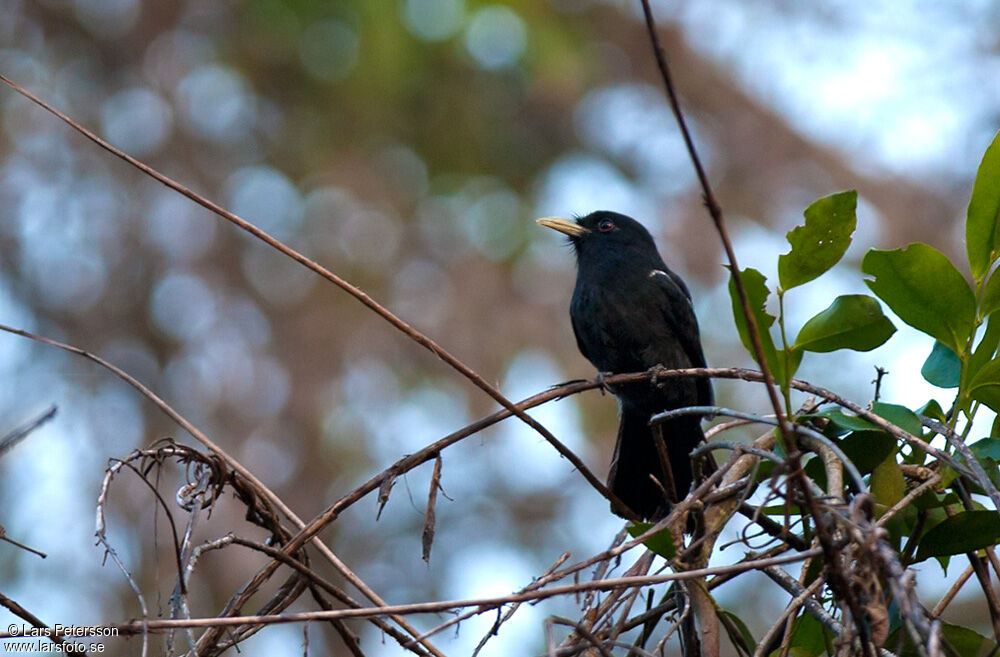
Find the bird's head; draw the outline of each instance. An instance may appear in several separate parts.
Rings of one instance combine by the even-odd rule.
[[[659,258],[652,236],[641,223],[627,216],[609,211],[597,211],[574,220],[548,217],[535,220],[538,224],[555,230],[567,235],[578,256],[582,257],[586,254],[614,253],[624,255],[650,255]]]

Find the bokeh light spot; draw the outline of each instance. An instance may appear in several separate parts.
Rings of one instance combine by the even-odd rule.
[[[182,79],[176,89],[184,117],[198,134],[211,140],[221,142],[234,142],[245,136],[254,121],[255,113],[255,100],[241,75],[233,69],[217,64],[208,64],[196,67]]]
[[[527,43],[527,30],[523,21],[515,11],[502,5],[492,5],[477,10],[471,19],[464,36],[464,42],[467,50],[481,68],[495,70],[512,67],[518,62],[525,50]]]
[[[139,87],[123,90],[110,97],[101,107],[101,123],[104,134],[111,143],[134,155],[146,155],[156,151],[170,134],[172,121],[172,113],[168,104],[156,94],[148,89]]]
[[[165,334],[180,341],[193,339],[204,333],[213,324],[215,312],[215,300],[212,291],[200,277],[187,272],[173,271],[166,274],[156,285],[151,298],[151,313],[155,326]]]
[[[597,210],[614,210],[640,219],[650,230],[655,232],[653,204],[643,191],[626,178],[617,168],[604,159],[586,153],[573,153],[565,156],[556,161],[543,176],[535,212],[536,216],[567,216],[571,214],[585,215]]]
[[[149,201],[150,209],[145,218],[145,240],[163,253],[178,262],[196,259],[208,252],[214,242],[216,231],[216,222],[212,216],[186,198],[181,196],[170,190],[157,190],[154,198]]]
[[[449,38],[460,29],[464,19],[465,5],[464,0],[404,0],[401,7],[403,23],[414,36],[426,41],[439,41]]]
[[[74,0],[75,13],[82,24],[89,30],[96,35],[108,38],[115,38],[123,36],[132,29],[138,20],[141,8],[139,0]]]
[[[284,174],[270,167],[254,166],[238,170],[228,179],[226,185],[228,192],[229,206],[235,213],[276,237],[285,240],[295,235],[300,227],[304,211],[303,201],[297,189]]]
[[[299,40],[299,56],[303,66],[310,75],[322,81],[331,82],[343,79],[354,69],[358,61],[359,51],[359,37],[351,27],[339,21],[330,20],[313,24],[304,31]]]

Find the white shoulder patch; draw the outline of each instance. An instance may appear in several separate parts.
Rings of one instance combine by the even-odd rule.
[[[654,269],[649,272],[648,277],[650,279],[660,279],[681,294],[681,296],[687,299],[689,305],[693,307],[693,303],[684,290],[679,288],[676,282],[664,270]]]

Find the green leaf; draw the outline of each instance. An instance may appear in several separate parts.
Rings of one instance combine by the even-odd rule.
[[[868,351],[882,345],[896,330],[890,320],[885,317],[877,300],[867,295],[843,295],[837,297],[829,307],[807,321],[800,331],[795,342],[795,348],[813,352],[828,352],[840,349],[850,349],[856,351]]]
[[[946,519],[926,532],[920,542],[917,550],[916,561],[921,561],[928,558],[968,553],[997,544],[1000,539],[1000,515],[995,511],[985,510],[963,512]]]
[[[924,510],[938,508],[948,505],[960,504],[961,502],[956,493],[937,494],[929,491],[914,499],[914,505],[918,508]],[[942,487],[938,484],[938,488]]]
[[[851,431],[880,430],[876,425],[856,415],[849,415],[845,413],[839,408],[833,408],[822,412],[799,416],[800,419],[821,418],[829,420],[834,430],[831,434],[830,430],[825,431],[830,435],[838,435]]]
[[[896,451],[897,440],[888,434],[881,431],[862,430],[853,432],[838,441],[838,445],[847,457],[855,466],[862,475],[871,473],[881,463]],[[804,467],[806,474],[822,488],[826,489],[826,475],[822,458],[811,458]]]
[[[941,623],[941,635],[951,649],[942,654],[955,654],[961,657],[990,657],[993,653],[997,642],[979,634],[971,629],[962,626],[946,623]],[[919,657],[922,653],[916,649],[906,628],[900,627],[889,636],[884,647],[894,652],[899,657]]]
[[[921,369],[921,373],[925,380],[938,387],[945,388],[955,388],[959,386],[961,373],[961,362],[954,351],[939,341],[935,341],[931,352],[925,361]]]
[[[947,423],[948,419],[940,404],[936,400],[931,399],[921,408],[917,410],[917,415],[926,417],[937,420],[944,423]]]
[[[967,211],[966,240],[970,268],[975,279],[980,282],[1000,249],[1000,132],[993,139],[986,151],[978,169]]]
[[[987,281],[982,291],[982,297],[980,303],[979,316],[983,318],[988,317],[998,310],[1000,310],[1000,275],[995,271]]]
[[[792,248],[789,253],[779,256],[778,265],[779,283],[784,291],[813,280],[827,271],[841,259],[851,242],[851,236],[856,226],[857,191],[850,190],[837,193],[818,199],[804,211],[805,223],[793,229],[785,235]]]
[[[900,512],[896,514],[885,522],[884,525],[889,534],[889,540],[897,551],[901,549],[904,539],[908,539],[912,535],[917,523],[919,513],[916,507],[912,505],[907,505],[902,508]]]
[[[803,508],[796,505],[782,505],[776,505],[764,507],[760,507],[760,511],[766,515],[773,516],[780,516],[787,515],[791,516],[802,515],[805,511]]]
[[[968,390],[970,396],[986,405],[994,411],[1000,413],[1000,358],[988,362],[979,369],[973,377]]]
[[[842,450],[862,474],[872,473],[878,465],[886,460],[889,456],[895,452],[897,445],[897,441],[893,436],[881,431],[856,431],[845,437],[839,444]]]
[[[891,507],[902,499],[906,492],[906,484],[901,470],[893,454],[877,466],[872,473],[869,486],[877,504],[876,516],[880,516]]]
[[[1000,315],[990,318],[987,322],[986,330],[969,358],[965,374],[966,381],[970,381],[975,378],[981,368],[992,359],[1000,342]]]
[[[985,438],[969,445],[970,450],[975,454],[977,458],[990,458],[996,461],[1000,462],[1000,439],[996,438]]]
[[[987,475],[995,486],[1000,486],[1000,468],[997,467],[1000,462],[1000,439],[992,438],[986,438],[969,445],[970,449],[974,454],[984,469]]]
[[[774,377],[780,382],[790,380],[801,358],[801,354],[791,359],[788,377],[784,376],[784,354],[779,357],[769,330],[777,318],[766,311],[765,305],[769,296],[769,291],[766,285],[766,278],[758,271],[749,267],[738,274],[747,296],[751,312],[755,319],[759,332],[766,362]],[[732,308],[737,329],[744,346],[756,360],[747,321],[735,287],[735,277],[731,270],[729,286]]]
[[[825,627],[811,615],[807,613],[801,613],[793,623],[790,644],[791,648],[790,655],[815,656],[826,654],[828,641],[831,637]],[[771,654],[780,654],[780,650]]]
[[[972,290],[963,276],[941,252],[925,244],[913,243],[906,248],[888,251],[870,250],[862,260],[862,270],[875,278],[866,282],[869,288],[893,310],[907,324],[936,338],[957,353],[962,353],[971,332],[975,318],[975,298]]]
[[[644,545],[652,552],[669,560],[675,556],[676,552],[674,545],[673,538],[669,528],[665,528],[644,541]],[[653,527],[653,523],[639,522],[635,522],[628,526],[628,531],[633,538],[637,538]]]
[[[756,642],[751,632],[742,619],[730,611],[719,608],[717,614],[731,642],[741,656],[751,657],[756,646]]]
[[[919,437],[922,432],[922,424],[920,418],[912,411],[904,406],[880,402],[874,402],[871,409],[873,413],[892,423],[911,434]]]

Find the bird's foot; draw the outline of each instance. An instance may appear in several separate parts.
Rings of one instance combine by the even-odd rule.
[[[661,381],[660,378],[660,374],[668,369],[662,365],[658,364],[648,369],[647,372],[651,378],[649,380],[652,387],[661,388],[665,386],[666,384],[665,380]]]
[[[606,393],[614,394],[610,387],[606,382],[606,377],[612,376],[614,374],[611,372],[602,372],[598,371],[595,380],[598,385],[602,395]]]

